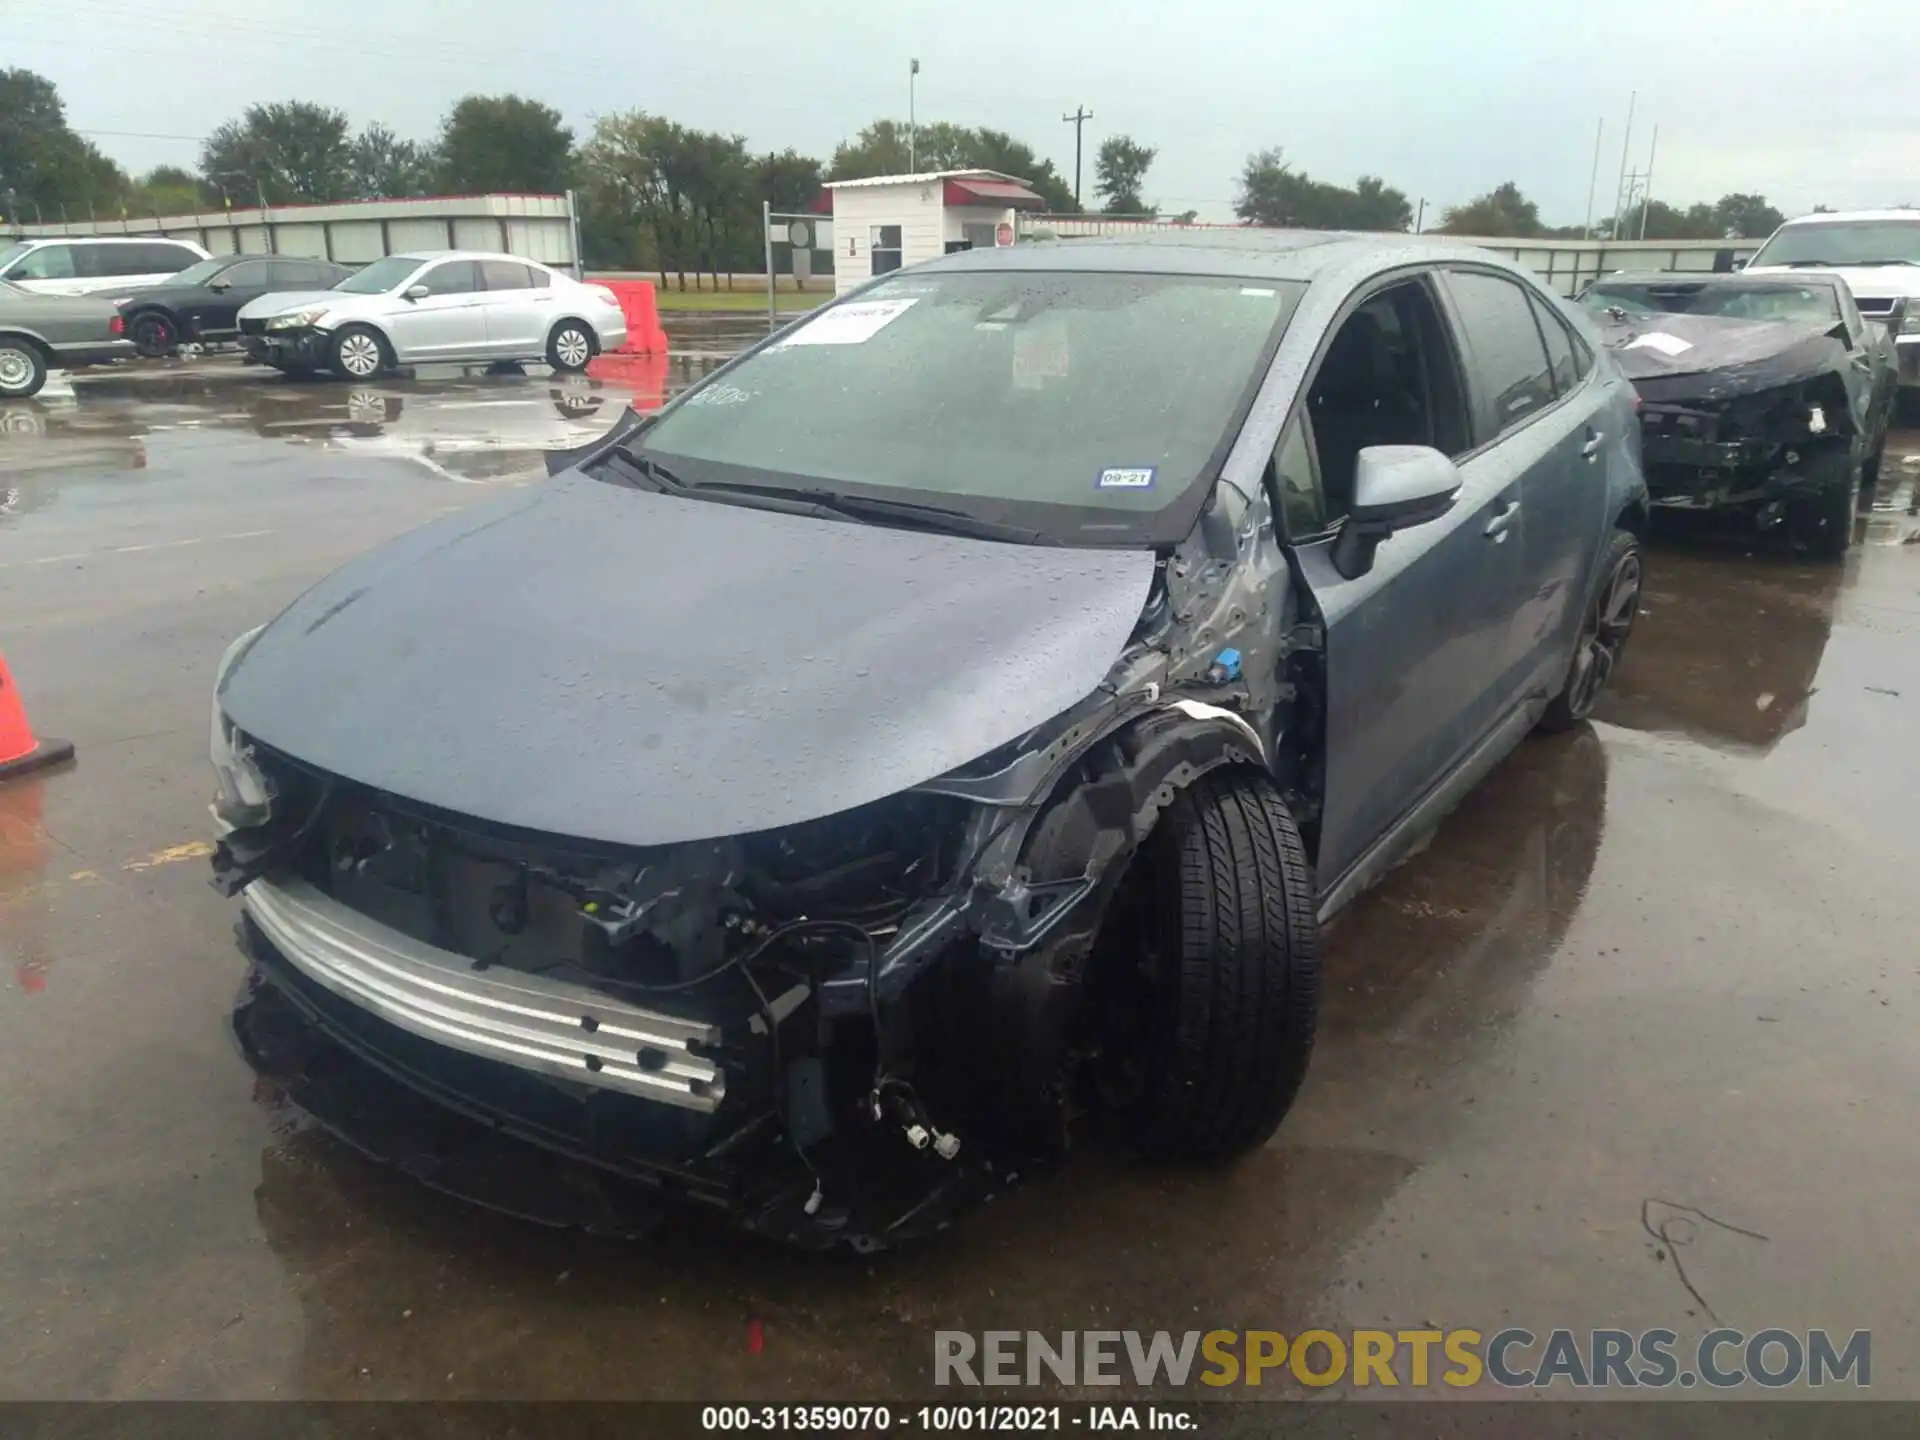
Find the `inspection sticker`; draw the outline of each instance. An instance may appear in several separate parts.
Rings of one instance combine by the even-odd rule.
[[[1692,348],[1692,343],[1663,332],[1652,331],[1638,337],[1626,345],[1624,349],[1637,349],[1644,348],[1653,349],[1669,357],[1675,357]]]
[[[853,345],[864,344],[916,303],[917,296],[895,300],[858,302],[833,306],[799,326],[777,348],[811,345]]]
[[[1097,484],[1099,489],[1144,489],[1153,486],[1156,473],[1156,467],[1107,468],[1101,472]]]

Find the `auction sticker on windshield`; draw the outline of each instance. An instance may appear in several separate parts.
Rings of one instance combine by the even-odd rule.
[[[1102,470],[1096,486],[1101,489],[1144,489],[1152,487],[1156,472],[1155,467],[1119,467]]]
[[[778,348],[808,345],[855,345],[865,343],[918,302],[916,297],[881,301],[858,302],[834,306],[798,328]]]

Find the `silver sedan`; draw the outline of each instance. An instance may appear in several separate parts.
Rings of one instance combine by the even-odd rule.
[[[51,368],[98,363],[134,355],[134,347],[124,334],[124,322],[117,308],[104,296],[55,296],[34,294],[0,280],[0,399],[30,398],[42,388]]]

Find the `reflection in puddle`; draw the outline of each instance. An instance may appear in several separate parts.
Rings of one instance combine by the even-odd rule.
[[[600,356],[588,375],[529,374],[516,365],[467,370],[436,366],[408,377],[350,386],[323,380],[301,382],[266,376],[226,361],[163,371],[133,367],[90,375],[71,393],[0,406],[0,475],[13,484],[0,488],[0,500],[12,499],[0,515],[36,507],[32,477],[145,469],[151,437],[197,431],[250,432],[263,438],[335,451],[416,460],[450,479],[491,481],[539,474],[547,451],[575,447],[605,432],[627,406],[650,413],[723,362],[719,356]]]

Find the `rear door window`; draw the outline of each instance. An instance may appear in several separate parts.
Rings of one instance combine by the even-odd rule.
[[[1562,319],[1539,297],[1530,297],[1545,342],[1555,389],[1561,395],[1565,395],[1578,385],[1585,372],[1578,364],[1573,335]]]
[[[1483,404],[1490,413],[1491,432],[1480,437],[1483,442],[1492,440],[1553,403],[1556,397],[1547,353],[1529,296],[1518,282],[1485,272],[1450,271],[1445,279],[1465,333],[1472,379]]]
[[[275,267],[264,261],[248,261],[231,266],[217,277],[227,282],[231,288],[240,289],[266,286],[272,283],[272,271]]]
[[[163,242],[124,247],[136,252],[133,259],[138,267],[125,273],[175,274],[198,262],[202,257],[181,245]]]
[[[514,262],[490,260],[479,262],[486,290],[490,292],[503,291],[522,291],[532,288],[528,266]]]

